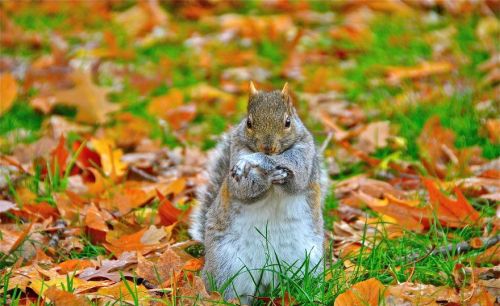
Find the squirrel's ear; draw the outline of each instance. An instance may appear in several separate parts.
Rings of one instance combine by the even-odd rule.
[[[284,85],[284,86],[281,92],[283,94],[281,95],[288,96],[289,94],[289,90],[288,83],[287,81]]]
[[[250,81],[250,96],[256,95],[258,92],[258,91],[255,86],[253,82],[254,81]]]

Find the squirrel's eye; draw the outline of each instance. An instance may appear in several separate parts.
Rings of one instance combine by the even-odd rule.
[[[252,127],[252,123],[250,119],[247,119],[247,120],[246,124],[248,129],[251,129]]]
[[[290,127],[291,123],[290,117],[287,117],[285,121],[285,127],[288,128]]]

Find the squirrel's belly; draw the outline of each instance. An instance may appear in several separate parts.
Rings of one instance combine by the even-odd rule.
[[[321,260],[323,236],[315,232],[310,209],[305,195],[287,195],[277,189],[264,199],[251,205],[241,204],[239,212],[232,221],[228,233],[240,253],[236,255],[246,266],[257,269],[261,268],[269,264],[274,264],[277,256],[280,262],[300,266],[306,257],[306,253],[309,254],[311,262],[315,263]]]

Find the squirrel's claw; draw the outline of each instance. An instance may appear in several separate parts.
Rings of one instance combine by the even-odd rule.
[[[270,178],[272,183],[275,184],[284,184],[286,181],[289,175],[289,169],[281,168],[282,167],[278,168],[271,173],[269,177]]]
[[[233,167],[231,171],[231,175],[235,180],[239,182],[242,177],[247,177],[250,170],[252,166],[251,164],[244,160],[239,160]]]

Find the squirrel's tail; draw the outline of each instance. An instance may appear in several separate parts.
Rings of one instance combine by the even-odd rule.
[[[208,162],[207,173],[209,179],[207,185],[199,189],[198,196],[199,201],[198,205],[193,208],[191,215],[191,223],[189,233],[193,239],[204,243],[205,228],[207,215],[207,213],[210,207],[218,195],[220,188],[225,178],[229,172],[230,162],[230,138],[228,135],[224,135],[218,145],[210,155]]]

